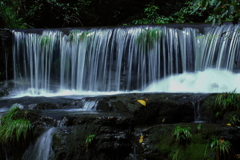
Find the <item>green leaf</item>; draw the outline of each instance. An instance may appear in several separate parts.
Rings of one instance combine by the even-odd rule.
[[[221,8],[219,7],[221,3],[221,0],[220,3],[219,1],[215,7],[215,9],[217,8]]]
[[[217,19],[217,24],[220,25],[222,24],[222,19],[220,18]]]
[[[227,9],[221,16],[221,18],[223,18],[229,13]]]
[[[230,5],[228,10],[230,15],[232,15],[234,12],[234,8],[236,8],[232,5]]]
[[[215,24],[216,19],[214,18],[212,21],[212,26],[216,25]]]
[[[202,5],[203,7],[207,7],[208,3],[208,0],[202,0]]]

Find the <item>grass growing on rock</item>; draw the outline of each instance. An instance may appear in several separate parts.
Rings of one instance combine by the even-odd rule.
[[[201,160],[213,160],[216,152],[215,150],[212,150],[210,145],[213,136],[219,137],[223,134],[226,135],[231,133],[229,132],[235,132],[236,128],[229,126],[224,126],[220,124],[204,124],[206,123],[201,124],[201,130],[199,133],[199,124],[195,123],[190,124],[183,124],[162,125],[156,126],[148,131],[147,134],[151,135],[148,140],[145,138],[144,142],[150,144],[147,146],[151,146],[150,150],[154,151],[155,156],[162,160],[188,160],[192,159]],[[185,128],[186,125],[191,129],[191,143],[185,147],[180,146],[178,141],[176,141],[176,137],[173,134],[177,126],[181,126],[181,128]]]
[[[20,110],[19,106],[13,106],[8,112],[8,113],[4,115],[1,119],[0,132],[0,139],[2,143],[10,143],[8,142],[15,143],[19,143],[21,138],[25,142],[32,133],[32,128],[33,128],[29,120],[25,119],[19,119],[18,120],[17,115]]]

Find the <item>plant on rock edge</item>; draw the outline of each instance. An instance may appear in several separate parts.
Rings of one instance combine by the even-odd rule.
[[[218,118],[223,116],[225,113],[233,111],[239,110],[240,100],[239,95],[236,93],[235,92],[236,88],[233,92],[226,93],[222,93],[218,94],[216,99],[214,103],[214,109],[216,113],[216,117]]]
[[[88,152],[89,145],[91,144],[95,137],[95,135],[89,135],[86,139],[85,144],[86,142],[86,152]]]
[[[20,109],[18,105],[15,105],[8,111],[9,112],[2,117],[1,116],[0,129],[0,141],[3,143],[19,143],[21,138],[25,141],[27,140],[28,136],[32,134],[32,126],[29,120],[25,119],[19,119],[18,120],[17,115]]]

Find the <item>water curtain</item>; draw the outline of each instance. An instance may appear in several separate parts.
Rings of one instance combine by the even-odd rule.
[[[239,25],[224,25],[220,27],[208,27],[204,28],[204,32],[200,33],[198,29],[188,28],[178,29],[159,26],[144,26],[105,28],[79,29],[73,29],[66,32],[59,30],[43,30],[42,33],[30,33],[19,30],[13,30],[14,43],[13,50],[14,80],[16,84],[16,88],[23,91],[27,90],[33,94],[38,94],[42,92],[53,93],[62,90],[73,90],[77,92],[88,91],[100,91],[104,92],[117,91],[142,91],[148,87],[151,83],[176,75],[187,73],[194,73],[211,68],[219,70],[227,70],[231,72],[238,72],[239,52]]]

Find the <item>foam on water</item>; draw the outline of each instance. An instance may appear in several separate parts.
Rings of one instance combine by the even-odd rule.
[[[31,90],[33,89],[29,89],[25,91],[12,92],[8,97],[3,97],[6,98],[17,98],[29,96],[30,97],[54,97],[58,96],[63,97],[67,97],[76,98],[89,96],[88,97],[94,96],[105,95],[114,95],[118,94],[129,93],[129,92],[120,91],[112,92],[105,92],[83,91],[72,90],[66,89],[67,90],[62,89],[56,92],[51,93],[49,92],[44,91],[44,90],[41,92],[33,93]],[[135,92],[130,92],[133,93]]]
[[[239,83],[238,85],[240,66],[240,58],[239,54],[240,46],[239,32],[240,25],[224,25],[217,27],[206,27],[203,32],[193,28],[185,28],[179,29],[162,26],[146,26],[106,28],[94,28],[85,30],[77,29],[69,30],[69,35],[59,30],[45,30],[40,34],[24,32],[19,30],[13,31],[14,40],[13,49],[14,92],[12,92],[11,97],[36,96],[43,96],[47,97],[60,96],[91,96],[141,92],[187,92],[200,93],[227,92],[232,91],[236,88],[239,93]]]
[[[44,92],[40,92],[37,94],[32,94],[31,88],[27,91],[23,92],[19,92],[14,95],[9,95],[14,98],[28,96],[37,96],[52,97],[57,96],[78,97],[76,98],[90,96],[108,95],[112,95],[128,93],[135,93],[142,92],[140,93],[159,92],[179,92],[183,93],[187,92],[196,93],[210,93],[231,92],[236,89],[236,93],[240,93],[240,73],[233,73],[229,71],[225,70],[211,69],[206,69],[206,70],[193,73],[191,72],[186,72],[181,74],[175,75],[170,76],[166,78],[152,83],[146,88],[142,91],[138,90],[127,92],[123,91],[113,92],[97,92],[87,91],[67,90],[69,89],[64,90],[62,89],[55,93]]]
[[[203,93],[210,93],[227,92],[231,92],[235,90],[236,88],[236,92],[240,93],[240,84],[239,82],[240,78],[240,74],[238,73],[233,73],[229,71],[225,70],[210,69],[206,69],[206,70],[193,73],[187,73],[187,72],[182,74],[170,76],[162,80],[155,82],[154,82],[147,87],[144,91],[147,92],[182,92]]]

